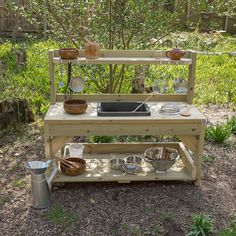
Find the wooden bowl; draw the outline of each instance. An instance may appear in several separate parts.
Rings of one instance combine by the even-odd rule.
[[[78,167],[75,167],[69,168],[65,166],[61,163],[60,164],[60,168],[63,174],[70,176],[74,176],[82,174],[85,171],[86,167],[86,161],[84,159],[73,157],[69,157],[71,158],[66,158],[66,160],[73,162],[78,163]]]
[[[74,99],[70,99],[72,100],[66,100],[64,103],[64,109],[67,113],[74,114],[81,114],[86,112],[87,108],[87,102],[84,100]]]
[[[77,58],[79,54],[77,49],[75,48],[63,48],[59,50],[59,54],[61,58],[61,59],[72,60],[76,59]]]

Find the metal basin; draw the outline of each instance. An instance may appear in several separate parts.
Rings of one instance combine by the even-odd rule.
[[[116,101],[118,102],[104,102],[98,103],[97,110],[97,115],[100,116],[150,116],[151,114],[150,110],[147,104],[143,104],[137,111],[133,112],[132,111],[136,109],[141,103],[142,102],[122,102]]]

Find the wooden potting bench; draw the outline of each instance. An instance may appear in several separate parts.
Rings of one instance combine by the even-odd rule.
[[[205,118],[194,105],[191,105],[191,116],[187,117],[179,115],[165,115],[158,112],[162,104],[169,102],[176,102],[182,104],[192,104],[194,94],[194,90],[196,59],[196,55],[194,51],[188,51],[182,59],[177,61],[173,61],[166,57],[166,51],[101,51],[101,56],[97,59],[86,59],[83,50],[79,50],[79,57],[75,60],[70,61],[73,64],[143,64],[162,65],[166,64],[188,66],[188,86],[186,94],[176,94],[168,95],[156,94],[152,96],[148,103],[151,111],[151,116],[135,117],[105,117],[97,116],[97,103],[101,101],[143,101],[150,95],[146,94],[98,94],[90,95],[86,94],[78,95],[73,95],[73,98],[85,99],[88,103],[88,108],[85,114],[77,115],[73,115],[65,113],[63,108],[64,94],[57,94],[56,89],[55,68],[56,64],[63,63],[67,65],[68,61],[60,59],[58,50],[50,50],[49,55],[50,85],[51,91],[51,104],[44,120],[45,132],[45,141],[46,159],[52,159],[54,154],[59,150],[75,136],[81,136],[102,135],[106,136],[113,135],[175,135],[182,141],[173,143],[137,143],[125,144],[121,143],[115,144],[85,144],[84,157],[88,166],[84,174],[72,177],[63,175],[59,170],[52,182],[77,182],[116,181],[120,183],[128,183],[132,181],[173,180],[188,181],[193,181],[200,185],[202,155],[204,140]],[[149,163],[143,163],[141,171],[134,175],[126,174],[120,171],[110,170],[108,161],[111,157],[110,153],[115,153],[120,157],[124,157],[132,153],[137,153],[143,155],[144,150],[153,146],[163,146],[164,144],[178,149],[181,157],[172,168],[165,173],[155,173]]]

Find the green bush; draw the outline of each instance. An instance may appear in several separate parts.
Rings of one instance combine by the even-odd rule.
[[[231,134],[231,126],[227,124],[218,124],[215,126],[211,126],[207,128],[206,127],[205,136],[206,140],[210,140],[220,144],[224,143],[230,136]]]
[[[115,136],[90,136],[89,138],[89,142],[98,143],[110,143],[115,142],[116,138]]]
[[[220,236],[236,236],[236,219],[234,219],[234,220],[230,226],[231,227],[221,230],[220,233],[217,235]]]
[[[229,120],[228,120],[227,124],[231,127],[231,132],[234,134],[236,134],[236,116],[234,116],[234,117]]]
[[[205,215],[201,213],[202,214],[194,215],[192,216],[192,220],[193,222],[191,226],[190,230],[187,235],[188,236],[205,236],[212,235],[213,231],[213,220],[209,217],[211,216]]]

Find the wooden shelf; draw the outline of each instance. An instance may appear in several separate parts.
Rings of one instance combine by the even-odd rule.
[[[132,181],[155,181],[170,180],[189,181],[193,181],[195,177],[196,173],[196,168],[191,157],[190,156],[182,143],[137,143],[133,144],[85,144],[85,152],[83,157],[86,161],[87,166],[86,170],[82,175],[74,176],[67,176],[62,174],[59,169],[57,176],[53,180],[53,182],[91,182],[114,181],[121,183],[128,183]],[[110,169],[109,162],[111,157],[110,153],[115,153],[120,158],[124,158],[128,155],[133,154],[137,154],[143,157],[144,150],[150,147],[155,146],[163,146],[164,144],[170,147],[178,149],[181,157],[166,173],[156,173],[152,167],[150,163],[143,161],[141,165],[141,170],[136,174],[131,175],[118,170],[114,170]]]
[[[180,60],[172,60],[168,58],[161,58],[149,57],[151,58],[143,57],[100,57],[97,59],[87,59],[84,57],[78,57],[77,59],[73,60],[63,60],[62,61],[60,57],[54,57],[53,59],[53,63],[58,64],[68,64],[69,61],[73,64],[84,64],[82,65],[89,64],[108,64],[106,65],[113,64],[147,64],[172,65],[191,65],[192,63],[192,59],[188,58],[183,58]]]

